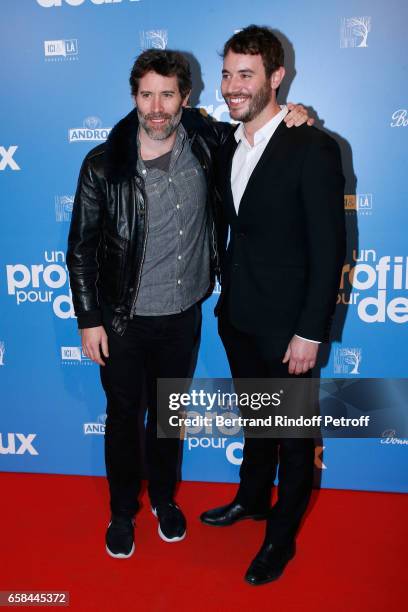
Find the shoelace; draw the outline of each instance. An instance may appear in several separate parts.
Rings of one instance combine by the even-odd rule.
[[[176,504],[170,502],[165,504],[162,504],[156,508],[157,515],[159,522],[163,522],[168,525],[177,524],[182,520],[184,523],[184,518],[180,509]]]
[[[111,522],[111,526],[116,530],[120,532],[129,532],[133,527],[133,523],[132,519],[129,519],[125,517],[114,517]]]
[[[171,502],[169,502],[165,504],[160,504],[156,509],[158,515],[159,515],[161,511],[171,511],[173,515],[177,512],[181,512],[180,511],[179,507],[175,504]]]

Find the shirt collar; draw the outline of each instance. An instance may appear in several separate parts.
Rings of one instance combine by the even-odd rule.
[[[173,146],[169,167],[169,171],[173,168],[176,161],[180,155],[181,152],[187,139],[187,133],[184,127],[180,122],[177,128],[176,137],[175,142]],[[137,135],[137,141],[138,159],[137,164],[139,172],[145,175],[147,171],[146,167],[141,156],[141,147],[139,134],[140,126]],[[163,171],[156,168],[150,169],[150,173],[154,172],[163,174]]]
[[[276,129],[288,112],[288,109],[286,105],[280,105],[281,110],[274,117],[265,124],[258,130],[254,133],[254,147],[256,146],[266,139],[269,140],[273,133]],[[234,134],[235,139],[238,143],[241,142],[248,148],[252,149],[253,147],[249,144],[247,139],[245,135],[244,124],[240,123]]]

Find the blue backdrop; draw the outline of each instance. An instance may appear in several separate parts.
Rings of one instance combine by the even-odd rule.
[[[1,95],[0,170],[0,236],[2,245],[0,267],[0,375],[1,381],[0,470],[103,475],[103,439],[105,404],[97,367],[82,355],[71,302],[65,262],[66,239],[80,162],[88,150],[106,137],[111,127],[132,108],[127,78],[134,59],[146,47],[177,48],[188,54],[194,73],[193,105],[203,106],[218,119],[229,119],[219,90],[221,61],[217,53],[231,33],[253,22],[277,28],[286,49],[288,75],[280,99],[304,102],[316,116],[318,125],[333,135],[341,146],[347,182],[345,204],[348,225],[349,251],[340,289],[333,344],[322,352],[322,375],[328,377],[405,377],[408,309],[406,158],[403,154],[408,125],[406,29],[408,6],[403,0],[332,0],[272,2],[268,0],[208,0],[204,2],[143,0],[2,0],[0,8]],[[408,491],[407,442],[395,431],[378,440],[325,440],[316,450],[316,470],[323,487]],[[200,438],[185,444],[183,478],[191,480],[236,481],[242,452],[241,442]],[[216,294],[205,305],[202,343],[196,374],[201,377],[225,377],[230,374],[212,315]]]

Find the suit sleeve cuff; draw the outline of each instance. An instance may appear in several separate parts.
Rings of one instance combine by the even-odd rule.
[[[299,334],[295,334],[295,336],[303,340],[316,344],[321,344],[321,342],[319,341],[313,340],[306,338],[303,337],[298,335]]]
[[[102,325],[102,314],[100,310],[95,310],[86,312],[77,315],[78,328],[81,329],[88,328],[97,327]]]

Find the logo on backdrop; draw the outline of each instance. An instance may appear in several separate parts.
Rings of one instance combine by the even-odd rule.
[[[62,365],[74,366],[83,365],[88,366],[93,364],[92,360],[84,354],[81,346],[69,347],[61,346],[61,355]]]
[[[25,435],[21,433],[12,433],[4,434],[0,433],[0,454],[4,455],[9,454],[23,455],[27,452],[31,455],[39,455],[38,451],[34,448],[33,442],[37,435],[32,433]]]
[[[0,366],[4,366],[5,364],[5,351],[6,353],[5,343],[4,341],[0,341]]]
[[[372,194],[368,193],[363,194],[350,194],[344,196],[344,207],[347,215],[353,214],[357,214],[360,216],[366,215],[367,216],[372,215],[373,205],[372,199]]]
[[[83,123],[83,127],[69,129],[69,136],[68,138],[70,143],[82,141],[105,141],[107,138],[112,128],[103,128],[102,123],[100,118],[95,116],[91,116],[84,119]]]
[[[223,98],[219,90],[217,88],[215,91],[215,102],[216,103],[204,106],[201,106],[202,110],[214,117],[216,120],[221,121],[231,122],[228,107]]]
[[[41,7],[45,8],[60,7],[64,4],[74,7],[80,6],[86,2],[94,5],[113,4],[117,4],[122,3],[123,0],[37,0],[37,2]],[[136,3],[142,0],[127,0],[127,1]]]
[[[227,438],[199,437],[189,437],[186,438],[188,452],[196,448],[211,449],[224,449],[225,451],[226,458],[228,462],[234,465],[241,465],[242,459],[243,441],[236,441],[226,444],[228,440]]]
[[[145,50],[154,48],[157,49],[166,49],[168,42],[168,30],[149,30],[145,31],[140,31],[140,45],[141,49]]]
[[[238,466],[242,465],[244,442],[242,441],[236,441],[226,444],[228,438],[187,437],[187,450],[192,452],[195,448],[214,449],[225,449],[225,454],[227,461],[233,465]],[[322,456],[325,446],[315,446],[315,454],[314,463],[316,468],[322,470],[327,469],[327,466],[323,463]]]
[[[400,109],[396,111],[395,111],[392,116],[392,120],[390,124],[391,127],[408,127],[408,113],[407,109]]]
[[[44,41],[44,47],[45,61],[74,61],[78,60],[78,39],[68,39],[66,40],[60,40]]]
[[[65,253],[61,251],[44,251],[44,263],[27,265],[23,264],[12,264],[6,265],[6,272],[8,295],[13,296],[16,302],[17,306],[38,303],[52,304],[54,315],[62,319],[75,318],[69,284],[68,272],[65,263]]]
[[[382,437],[380,441],[381,444],[394,445],[404,445],[408,446],[408,439],[402,438],[398,438],[396,434],[396,430],[390,429],[383,432]]]
[[[340,32],[340,48],[364,48],[368,47],[368,35],[371,30],[371,17],[365,16],[360,17],[345,17],[341,19]]]
[[[106,414],[102,414],[97,417],[97,422],[91,423],[84,423],[83,425],[84,431],[84,435],[90,435],[88,434],[99,435],[105,435],[105,430]]]
[[[55,214],[57,222],[70,222],[71,218],[74,201],[74,195],[56,195],[55,198]]]
[[[408,299],[406,293],[408,286],[408,256],[392,256],[386,255],[379,257],[374,249],[362,249],[358,253],[353,249],[352,262],[346,263],[343,267],[337,304],[345,304],[356,306],[359,318],[366,323],[383,323],[389,320],[395,323],[402,324],[408,322]],[[400,295],[391,299],[391,292],[401,291]]]
[[[18,145],[12,145],[7,148],[0,146],[0,170],[2,171],[9,167],[12,170],[17,171],[21,169],[15,160],[14,156],[18,148]]]
[[[362,349],[360,348],[336,347],[334,351],[334,373],[344,375],[351,374],[356,375],[360,375],[360,365],[362,358]]]

